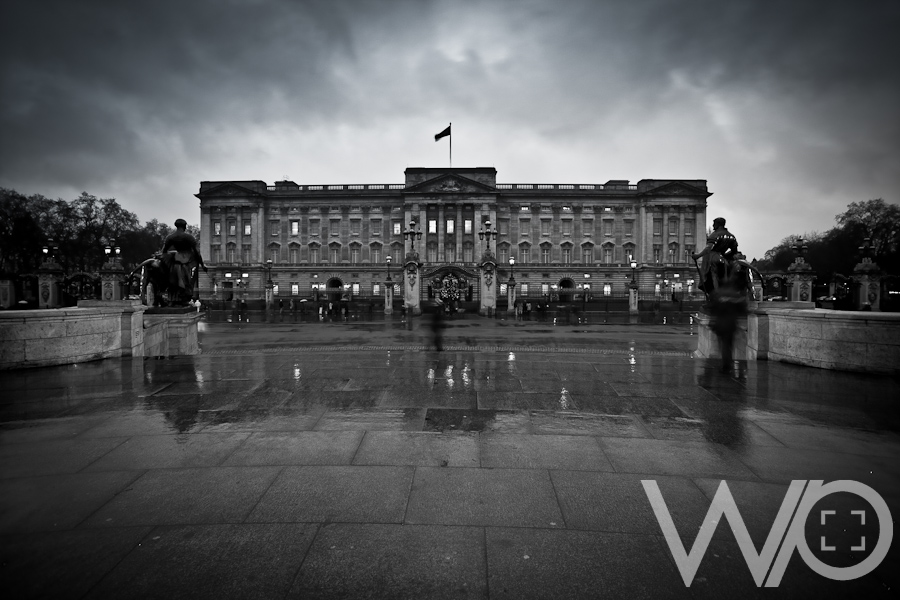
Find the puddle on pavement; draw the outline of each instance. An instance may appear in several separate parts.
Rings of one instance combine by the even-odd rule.
[[[440,432],[480,432],[493,430],[497,420],[498,412],[510,413],[511,411],[453,409],[427,409],[423,431]]]

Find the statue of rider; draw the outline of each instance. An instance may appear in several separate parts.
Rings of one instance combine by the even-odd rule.
[[[194,298],[195,288],[194,269],[199,266],[207,273],[208,270],[204,263],[195,238],[186,231],[187,224],[184,219],[177,219],[175,223],[176,231],[168,235],[164,242],[162,250],[162,259],[168,269],[169,275],[169,292],[170,300],[177,304],[186,304]]]
[[[708,297],[719,287],[720,282],[731,274],[738,254],[738,243],[736,237],[725,228],[726,221],[723,217],[714,219],[713,224],[714,231],[708,236],[706,247],[700,252],[692,255],[693,260],[703,259],[699,267],[701,281],[698,287],[704,291]]]

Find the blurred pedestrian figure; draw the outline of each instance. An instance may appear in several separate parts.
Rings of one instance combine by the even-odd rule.
[[[746,293],[734,280],[725,280],[720,282],[718,288],[710,294],[710,311],[713,318],[712,327],[719,341],[722,362],[721,371],[728,374],[733,367],[733,355],[734,341],[737,331],[739,317],[746,315],[747,305]]]
[[[431,327],[433,335],[434,344],[437,351],[443,351],[442,340],[442,329],[444,328],[443,315],[444,305],[438,305],[434,311],[432,316]]]
[[[283,318],[284,306],[283,299],[279,299],[278,302],[279,311],[280,321],[283,322]]]
[[[245,299],[241,299],[240,302],[240,308],[239,319],[242,321],[246,320],[247,306]]]

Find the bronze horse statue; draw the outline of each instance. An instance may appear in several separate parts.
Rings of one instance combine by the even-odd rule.
[[[197,269],[193,267],[190,271],[179,278],[173,270],[179,268],[185,269],[184,265],[177,263],[174,268],[170,268],[159,251],[150,258],[142,262],[132,271],[131,277],[140,272],[140,295],[142,303],[150,307],[163,307],[171,305],[187,305],[193,298],[193,293],[196,288],[197,280]],[[191,284],[190,289],[186,289],[178,282],[187,281]]]

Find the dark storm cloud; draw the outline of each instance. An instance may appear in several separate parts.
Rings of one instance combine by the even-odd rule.
[[[775,210],[807,189],[822,197],[872,193],[888,196],[899,188],[900,82],[892,58],[900,54],[900,3],[889,1],[539,1],[179,1],[137,2],[64,1],[5,2],[0,27],[0,128],[0,183],[30,193],[63,187],[109,194],[144,205],[175,187],[183,200],[205,178],[272,177],[258,171],[309,165],[336,182],[377,172],[377,181],[398,179],[399,167],[422,159],[411,137],[453,119],[461,134],[468,123],[474,159],[497,165],[506,181],[522,176],[543,178],[704,177],[731,204],[760,203],[761,179],[773,190],[762,209]],[[603,164],[617,172],[585,172],[585,164]],[[836,199],[822,208],[831,218]]]

